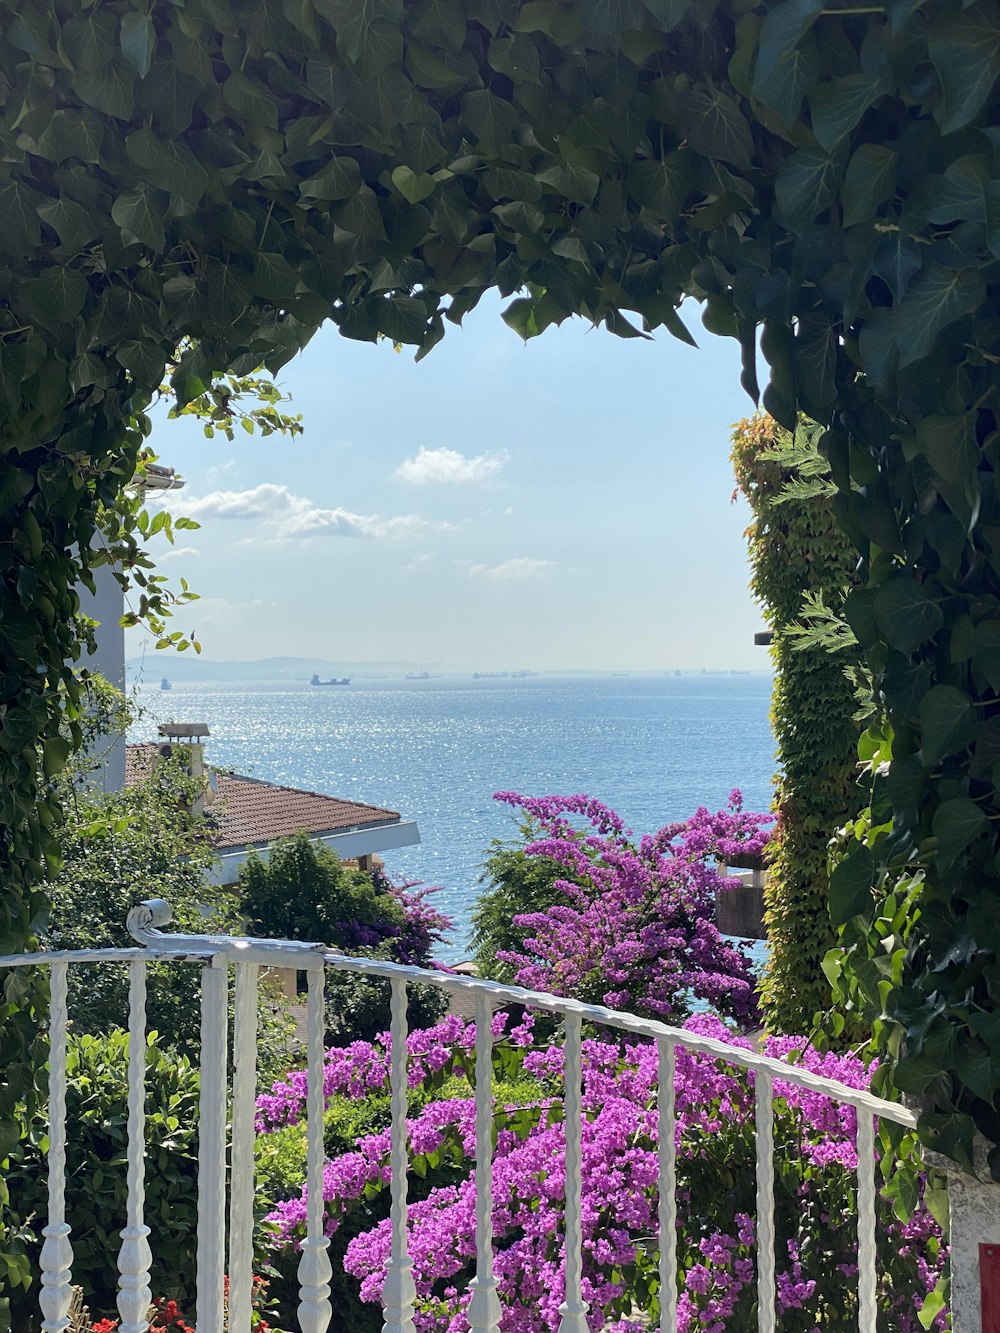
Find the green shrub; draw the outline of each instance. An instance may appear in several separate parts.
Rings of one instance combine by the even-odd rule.
[[[240,908],[249,933],[261,937],[319,941],[344,952],[425,966],[429,965],[431,937],[425,927],[426,910],[418,906],[409,911],[403,897],[385,876],[346,866],[333,851],[302,833],[274,843],[266,861],[253,854],[241,869],[238,884]],[[333,1044],[355,1040],[370,1040],[389,1027],[389,984],[374,978],[328,970],[326,978],[327,1041]],[[447,998],[435,987],[417,986],[408,991],[408,1016],[411,1027],[429,1026],[444,1013]]]
[[[115,1310],[116,1256],[121,1245],[120,1231],[126,1224],[127,1181],[127,1033],[114,1030],[106,1035],[70,1035],[67,1053],[67,1164],[66,1217],[72,1229],[74,1283],[83,1287],[85,1300],[95,1317]],[[193,1298],[196,1254],[198,1074],[188,1059],[160,1046],[155,1033],[147,1041],[146,1078],[146,1221],[153,1231],[151,1285],[155,1294],[188,1301]],[[36,1274],[41,1230],[47,1215],[46,1123],[36,1117],[29,1135],[12,1153],[6,1176],[13,1213],[32,1229],[28,1250]],[[12,1314],[15,1328],[28,1329],[37,1323],[38,1280],[13,1295]]]

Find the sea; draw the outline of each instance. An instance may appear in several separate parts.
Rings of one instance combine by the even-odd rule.
[[[769,673],[699,673],[407,679],[353,679],[348,686],[314,688],[307,681],[178,683],[168,692],[148,684],[135,687],[142,714],[130,739],[153,739],[158,722],[206,722],[210,729],[205,758],[211,763],[266,780],[390,808],[417,822],[421,844],[385,854],[387,871],[395,878],[437,887],[434,904],[455,922],[451,943],[439,951],[442,961],[453,962],[467,955],[470,924],[485,852],[493,840],[517,837],[517,813],[494,799],[494,792],[511,790],[533,796],[587,792],[615,809],[638,836],[690,815],[697,807],[723,808],[734,786],[742,791],[745,809],[767,810],[771,803],[775,758],[769,719],[771,680]]]

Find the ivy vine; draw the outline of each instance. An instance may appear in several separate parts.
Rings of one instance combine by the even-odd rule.
[[[133,474],[147,424],[144,413],[169,362],[180,405],[210,391],[217,375],[279,368],[329,319],[349,338],[411,343],[422,356],[494,286],[509,300],[504,319],[526,338],[576,314],[633,338],[660,328],[691,341],[676,309],[685,294],[702,301],[707,330],[739,339],[745,387],[755,398],[757,337],[770,370],[763,406],[790,430],[800,409],[823,424],[841,524],[862,552],[867,585],[853,595],[847,613],[879,683],[895,737],[891,797],[900,840],[926,868],[925,907],[915,928],[930,964],[913,974],[894,1055],[900,1069],[934,1039],[950,1074],[936,1089],[938,1113],[999,1138],[1000,1033],[972,1019],[995,1008],[1000,987],[1000,766],[1000,499],[997,465],[1000,13],[995,0],[891,0],[863,5],[815,0],[283,0],[103,0],[24,0],[0,10],[0,551],[0,869],[0,951],[28,947],[56,817],[37,758],[54,768],[80,640],[75,587],[88,570],[99,507],[112,506]],[[0,1158],[13,1132],[10,1107],[35,1079],[38,992],[8,981],[0,1006],[7,1083],[0,1090]],[[988,1074],[970,1081],[966,1057],[986,1052]],[[873,915],[859,893],[857,918]]]

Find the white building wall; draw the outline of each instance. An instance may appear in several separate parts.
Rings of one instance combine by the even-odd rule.
[[[80,586],[79,593],[82,613],[99,622],[95,651],[81,659],[80,665],[92,672],[98,673],[119,690],[125,691],[125,660],[124,629],[120,623],[123,612],[123,594],[110,566],[103,565],[94,571],[95,594]],[[125,737],[102,737],[94,746],[94,757],[98,765],[94,773],[94,783],[106,792],[122,789],[125,781]]]

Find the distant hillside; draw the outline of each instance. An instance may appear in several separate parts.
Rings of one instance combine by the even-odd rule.
[[[210,661],[192,654],[154,653],[126,660],[126,671],[129,682],[157,683],[164,675],[175,683],[210,681],[308,681],[315,672],[325,679],[332,677],[393,678],[425,670],[432,674],[471,670],[461,665],[428,662],[392,661],[355,661],[283,656],[250,661]]]

